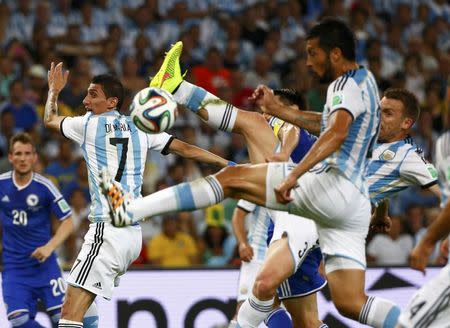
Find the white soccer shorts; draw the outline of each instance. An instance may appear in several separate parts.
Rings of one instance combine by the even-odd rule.
[[[330,169],[317,173],[307,172],[298,179],[298,186],[292,190],[291,196],[294,200],[287,205],[281,204],[276,201],[274,188],[281,183],[295,166],[289,163],[269,163],[266,180],[266,204],[268,208],[287,211],[293,214],[311,219],[316,223],[321,249],[326,256],[337,256],[352,260],[362,269],[366,268],[365,249],[365,241],[369,228],[371,207],[368,198],[362,194],[356,186],[335,169]]]
[[[67,282],[70,285],[82,288],[107,299],[111,299],[114,285],[118,283],[118,277],[126,272],[131,263],[139,256],[142,245],[142,235],[140,226],[131,226],[120,228],[115,228],[108,222],[91,223],[89,229],[85,237],[81,250],[70,272]]]
[[[274,223],[274,230],[272,238],[270,242],[271,243],[280,239],[286,235],[288,239],[289,248],[294,261],[294,266],[292,274],[298,269],[306,256],[313,248],[318,247],[318,234],[316,224],[311,220],[281,211],[276,211],[272,210],[271,213]]]

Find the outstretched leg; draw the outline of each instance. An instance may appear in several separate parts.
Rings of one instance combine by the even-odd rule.
[[[241,134],[245,139],[251,163],[264,163],[266,158],[273,154],[278,141],[264,117],[259,113],[241,110],[210,93],[202,88],[183,80],[180,67],[179,60],[182,50],[182,43],[180,40],[169,50],[160,69],[150,83],[150,87],[158,87],[172,93],[177,103],[185,106],[191,111],[196,114],[205,122],[210,126],[216,129]]]
[[[105,169],[102,170],[100,188],[107,198],[111,213],[112,224],[116,226],[125,226],[149,217],[176,211],[190,211],[207,207],[220,202],[226,197],[244,199],[258,205],[266,206],[266,179],[268,164],[251,165],[247,164],[222,169],[219,173],[187,183],[183,183],[157,192],[145,197],[127,201],[126,196],[119,185],[115,184]]]

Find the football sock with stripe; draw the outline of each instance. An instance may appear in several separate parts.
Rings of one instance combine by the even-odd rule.
[[[392,302],[382,298],[377,297],[369,296],[360,313],[358,322],[377,328],[377,327],[384,328],[395,328],[398,318],[400,314],[400,309],[397,305]]]
[[[81,322],[77,322],[69,320],[63,319],[61,319],[58,324],[58,328],[83,328],[83,323]]]
[[[214,176],[207,176],[206,178],[202,178],[188,183],[184,183],[168,188],[162,190],[145,197],[136,199],[130,202],[127,209],[135,222],[144,218],[176,211],[191,211],[197,209],[204,208],[221,202],[224,198],[223,188]]]
[[[266,319],[273,309],[274,298],[264,301],[258,299],[252,293],[242,305],[239,311],[237,320],[240,327],[247,328],[256,328]]]
[[[98,323],[99,319],[97,307],[95,302],[94,301],[88,309],[83,319],[83,327],[86,328],[98,328]]]
[[[23,328],[44,328],[44,326],[40,325],[38,322],[31,318],[30,317],[28,312],[24,312],[13,318],[9,318],[9,321],[12,326],[12,327]]]
[[[208,113],[208,119],[206,122],[209,126],[221,130],[231,132],[234,126],[236,119],[238,110],[232,105],[224,101],[200,87],[194,85],[184,80],[173,94],[176,101],[181,104],[186,106],[190,110],[195,113],[201,108],[204,108]]]
[[[278,308],[274,310],[273,310],[265,320],[264,322],[267,326],[269,328],[292,328],[293,324],[291,319],[287,312],[284,308]]]

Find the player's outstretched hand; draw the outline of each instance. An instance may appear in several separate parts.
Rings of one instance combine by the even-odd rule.
[[[265,113],[276,116],[276,108],[283,105],[279,99],[274,94],[272,90],[268,87],[264,85],[259,85],[254,91],[250,99],[254,101],[257,106]]]
[[[246,262],[250,262],[253,257],[254,253],[253,252],[253,248],[247,243],[241,242],[243,243],[240,243],[238,248],[239,254],[241,260]]]
[[[428,260],[433,251],[434,247],[434,245],[432,245],[425,243],[422,239],[417,246],[411,251],[409,259],[411,268],[418,270],[424,273],[427,265],[428,264]]]
[[[290,195],[291,191],[297,184],[297,179],[289,175],[282,183],[275,188],[274,189],[277,201],[278,202],[282,204],[286,204],[292,201],[293,199]]]
[[[63,63],[61,62],[56,65],[52,61],[50,69],[48,72],[48,83],[49,91],[55,92],[55,93],[59,94],[61,90],[65,87],[69,75],[69,71],[67,70],[63,71]]]
[[[48,257],[52,254],[53,250],[51,246],[45,245],[40,247],[39,247],[30,255],[33,257],[37,259],[41,263],[46,261]]]

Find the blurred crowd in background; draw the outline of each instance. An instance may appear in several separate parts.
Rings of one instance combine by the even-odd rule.
[[[72,206],[76,232],[60,251],[60,258],[65,267],[71,267],[89,223],[87,219],[90,201],[86,168],[77,145],[44,128],[42,120],[47,93],[47,71],[51,62],[63,61],[70,74],[68,84],[59,97],[60,115],[84,115],[83,99],[92,76],[107,72],[119,75],[127,91],[127,98],[121,111],[126,114],[133,94],[148,85],[149,78],[156,73],[170,44],[178,40],[183,40],[182,70],[187,72],[186,78],[240,108],[256,111],[248,97],[258,84],[265,84],[272,88],[292,88],[302,93],[309,110],[321,111],[325,100],[326,86],[320,84],[309,74],[306,66],[305,35],[309,27],[323,16],[340,17],[349,23],[357,37],[357,61],[374,72],[381,92],[389,87],[403,87],[414,92],[422,106],[420,120],[415,124],[413,137],[426,159],[432,162],[436,137],[450,126],[449,102],[450,50],[450,7],[447,0],[228,0],[94,0],[90,1],[64,0],[2,0],[0,8],[0,174],[10,169],[8,158],[8,139],[18,131],[27,131],[33,135],[39,154],[39,162],[35,170],[52,178]],[[166,266],[206,265],[210,266],[237,265],[239,261],[230,225],[235,200],[227,200],[207,210],[153,218],[142,224],[145,243],[138,264],[152,264]],[[414,189],[403,192],[391,202],[390,212],[394,223],[390,233],[380,239],[369,235],[368,250],[372,264],[406,265],[409,252],[438,212],[438,200],[430,194]],[[248,162],[246,147],[241,137],[212,130],[191,113],[181,110],[176,125],[170,132],[185,141],[197,145],[238,163]],[[144,195],[166,187],[216,172],[218,168],[202,165],[170,155],[151,154],[148,159],[143,188]],[[388,259],[383,259],[378,250],[387,248],[395,255]]]

